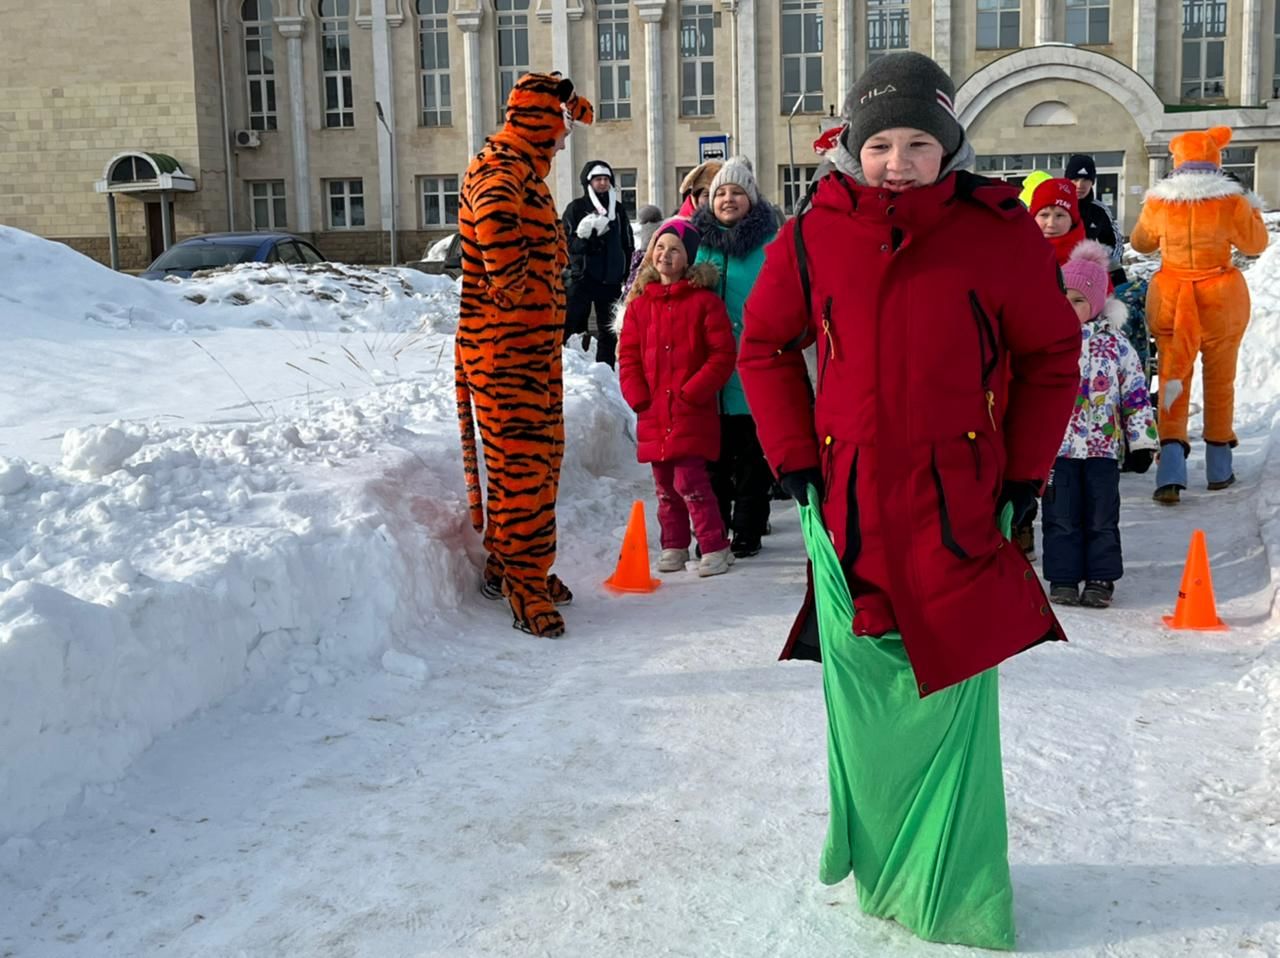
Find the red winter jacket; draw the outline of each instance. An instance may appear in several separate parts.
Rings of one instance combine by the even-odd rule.
[[[637,277],[634,294],[617,326],[619,380],[624,399],[637,413],[638,458],[640,462],[667,461],[691,457],[713,460],[719,457],[720,437],[718,393],[733,371],[737,351],[725,303],[713,292],[718,283],[718,271],[707,263],[690,268],[685,279],[664,287],[652,265],[645,265]]]
[[[858,609],[853,631],[870,636],[899,629],[922,696],[965,679],[1046,638],[1065,639],[1027,560],[999,534],[995,516],[1003,479],[1045,481],[1073,407],[1078,380],[1080,326],[1061,289],[1054,252],[1018,201],[1016,190],[967,173],[950,174],[932,186],[897,195],[861,185],[835,171],[819,182],[811,209],[788,223],[772,246],[746,307],[739,368],[766,456],[777,473],[820,467],[825,481],[824,518],[843,559]],[[802,227],[811,293],[811,315],[806,313],[794,232]],[[812,405],[801,347],[817,338],[816,404]],[[805,650],[793,647],[807,620],[803,612],[782,657],[804,656]]]

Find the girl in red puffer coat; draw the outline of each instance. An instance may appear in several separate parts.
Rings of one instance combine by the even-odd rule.
[[[618,336],[618,374],[623,397],[637,414],[638,460],[651,463],[658,493],[662,551],[658,563],[659,572],[683,571],[689,559],[691,523],[702,553],[697,573],[705,577],[726,572],[734,560],[708,472],[708,462],[717,458],[721,449],[717,395],[732,373],[736,357],[735,341],[725,305],[715,292],[719,274],[710,264],[693,265],[700,237],[696,229],[685,220],[673,219],[660,226],[647,262],[641,267],[615,330]]]

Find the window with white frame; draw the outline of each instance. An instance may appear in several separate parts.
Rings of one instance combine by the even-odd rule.
[[[597,54],[599,71],[597,117],[602,120],[629,119],[631,115],[631,92],[628,0],[598,0],[596,17],[597,23]]]
[[[800,113],[818,113],[823,111],[823,0],[782,0],[781,9],[782,62],[781,113],[789,114],[800,98]]]
[[[287,228],[285,184],[283,180],[270,180],[248,182],[249,189],[252,224],[254,230],[279,230]]]
[[[1230,173],[1235,176],[1246,190],[1254,189],[1256,163],[1256,147],[1232,146],[1221,150],[1221,168],[1226,173]]]
[[[1193,102],[1208,99],[1218,99],[1225,96],[1225,45],[1227,14],[1227,0],[1182,0],[1183,25],[1182,38],[1182,72],[1181,97],[1184,102]]]
[[[789,215],[793,214],[797,205],[804,196],[810,183],[817,172],[817,165],[799,166],[781,165],[779,169],[779,193],[783,199],[783,211]]]
[[[680,116],[709,116],[715,113],[714,11],[712,3],[682,1],[679,7],[680,53]]]
[[[889,52],[909,49],[910,0],[867,0],[867,24],[866,28],[868,63]]]
[[[494,0],[496,13],[499,75],[499,121],[504,120],[507,98],[519,78],[529,71],[529,0]]]
[[[1280,98],[1280,2],[1277,2],[1275,12],[1275,20],[1273,29],[1274,37],[1273,82],[1273,98]]]
[[[448,0],[416,0],[419,26],[419,66],[421,101],[421,126],[451,126],[451,88],[448,31]]]
[[[459,181],[457,175],[420,176],[422,204],[422,228],[428,228],[458,225]]]
[[[320,0],[318,10],[321,21],[321,67],[324,98],[324,126],[328,128],[354,127],[354,114],[350,52],[350,0]]]
[[[365,226],[363,179],[325,180],[328,215],[328,228],[333,229],[350,229]]]
[[[1060,176],[1065,170],[1070,154],[1064,153],[1040,154],[978,155],[974,168],[979,174],[1001,179],[1019,188],[1027,176],[1036,171],[1044,171]],[[1097,170],[1097,176],[1094,182],[1094,199],[1109,207],[1118,222],[1123,220],[1123,199],[1121,188],[1126,154],[1122,151],[1099,151],[1092,154]]]
[[[1066,0],[1066,42],[1078,45],[1096,45],[1109,43],[1110,0]]]
[[[244,0],[241,6],[244,40],[245,69],[248,97],[248,116],[249,128],[255,130],[277,130],[275,77],[273,47],[273,0]]]
[[[1021,17],[1021,0],[977,0],[977,49],[1007,49],[1020,47]]]
[[[616,169],[615,173],[617,180],[620,204],[625,209],[631,223],[636,223],[638,197],[637,182],[637,169]]]

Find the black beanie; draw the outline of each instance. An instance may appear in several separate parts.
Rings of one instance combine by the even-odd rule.
[[[1091,181],[1096,181],[1097,177],[1095,160],[1089,155],[1074,154],[1068,160],[1064,172],[1064,178],[1072,180],[1081,178],[1085,178]]]
[[[884,130],[899,127],[919,129],[934,136],[943,146],[944,154],[950,156],[958,150],[963,140],[963,130],[954,111],[955,86],[949,76],[930,57],[914,52],[901,52],[886,55],[875,61],[855,83],[845,102],[843,115],[849,127],[846,139],[846,147],[856,157],[867,139]]]

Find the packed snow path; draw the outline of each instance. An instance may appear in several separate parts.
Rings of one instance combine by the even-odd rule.
[[[718,580],[669,575],[654,596],[610,597],[599,586],[614,561],[629,491],[623,483],[614,509],[580,503],[563,528],[560,571],[579,593],[564,641],[535,640],[511,630],[505,608],[474,595],[408,649],[430,666],[426,680],[364,672],[310,693],[311,719],[265,710],[262,690],[252,686],[160,738],[114,791],[6,846],[0,866],[0,955],[9,956],[420,956],[916,956],[970,953],[921,943],[895,925],[860,915],[852,882],[825,889],[814,878],[826,822],[825,725],[818,667],[774,661],[803,586],[798,524],[790,504],[777,504],[765,550]],[[1277,475],[1265,477],[1267,437],[1255,434],[1238,449],[1236,488],[1210,497],[1196,471],[1183,507],[1169,511],[1150,503],[1151,476],[1123,478],[1126,575],[1112,611],[1064,610],[1071,643],[1031,650],[1002,668],[1004,748],[1020,951],[1045,955],[1258,956],[1280,953],[1280,676],[1269,567],[1258,523],[1258,494],[1275,496]],[[1174,601],[1190,530],[1206,528],[1225,633],[1168,633],[1157,625]],[[649,484],[636,481],[629,492],[651,499]]]

